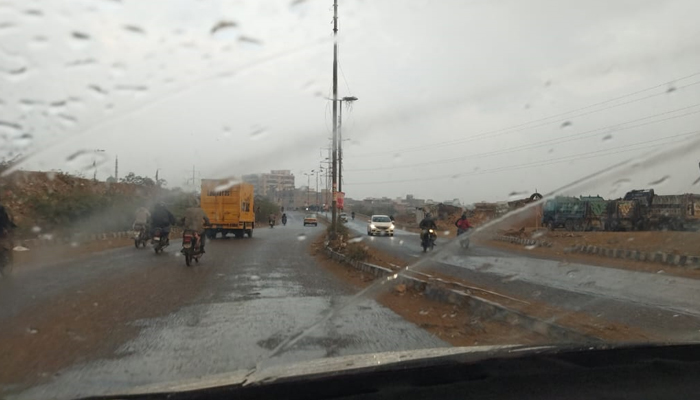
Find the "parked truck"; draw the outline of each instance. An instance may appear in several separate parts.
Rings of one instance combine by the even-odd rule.
[[[546,202],[543,208],[542,219],[542,224],[552,230],[563,226],[566,230],[573,231],[602,230],[606,228],[608,202],[599,196],[583,196],[579,198],[559,196]]]
[[[230,180],[203,179],[201,186],[201,207],[210,219],[210,225],[206,231],[207,238],[214,239],[219,232],[224,236],[230,233],[241,239],[245,234],[252,238],[255,225],[254,200],[254,192],[253,185],[245,183],[231,184]]]

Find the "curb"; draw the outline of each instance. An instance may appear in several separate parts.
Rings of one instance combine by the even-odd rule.
[[[408,276],[398,276],[397,272],[373,264],[352,260],[347,260],[345,255],[326,247],[326,253],[329,258],[348,264],[354,268],[381,278],[395,275],[397,284],[404,284],[408,287],[421,291],[428,299],[458,306],[467,309],[472,315],[501,321],[513,326],[518,326],[525,329],[548,336],[560,341],[584,343],[594,343],[603,342],[600,339],[582,334],[569,328],[536,318],[526,314],[460,290],[448,289],[424,280]]]
[[[681,255],[677,254],[662,252],[643,252],[635,250],[631,250],[618,248],[610,248],[588,245],[575,245],[564,250],[573,253],[581,253],[598,255],[602,257],[622,259],[644,262],[650,262],[683,267],[688,267],[692,269],[700,269],[700,256]]]
[[[543,241],[532,239],[521,238],[512,236],[500,235],[493,235],[491,239],[501,241],[517,244],[520,244],[524,246],[547,247],[552,247],[552,242]]]

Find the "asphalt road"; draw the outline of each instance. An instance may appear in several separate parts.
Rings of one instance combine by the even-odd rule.
[[[138,386],[164,382],[190,380],[208,376],[327,357],[448,346],[443,342],[370,299],[355,300],[334,317],[319,323],[327,313],[352,298],[354,290],[315,263],[308,250],[309,242],[323,233],[324,227],[302,227],[302,214],[290,213],[288,225],[255,229],[253,238],[217,240],[208,242],[207,253],[198,266],[186,268],[175,240],[163,255],[157,256],[149,249],[121,248],[27,270],[17,268],[12,278],[0,280],[0,383],[0,397],[28,399],[45,398],[65,398],[119,392]],[[291,348],[273,356],[274,351],[283,341],[312,326]]]
[[[510,252],[473,244],[466,250],[460,248],[456,243],[440,234],[434,252],[423,253],[418,234],[396,229],[394,237],[367,237],[366,221],[358,218],[345,224],[375,247],[419,269],[430,269],[466,280],[518,298],[542,301],[570,311],[585,312],[598,317],[636,327],[666,340],[675,341],[700,341],[700,280],[618,269],[601,266],[573,263],[524,256],[520,253]]]

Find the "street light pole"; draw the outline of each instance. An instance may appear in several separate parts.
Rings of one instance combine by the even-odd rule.
[[[332,147],[333,151],[332,156],[332,209],[331,228],[333,233],[336,233],[337,227],[337,202],[336,198],[337,180],[337,151],[338,129],[338,101],[337,97],[338,93],[338,70],[338,64],[337,60],[338,52],[337,34],[338,30],[338,0],[334,0],[334,11],[333,24],[334,42],[333,73],[333,140]]]
[[[342,134],[342,102],[348,102],[352,103],[354,101],[358,100],[358,98],[353,96],[347,96],[340,99],[341,103],[338,124],[338,131],[339,141],[338,139],[339,154],[338,183],[338,191],[342,193],[342,141],[343,143]]]

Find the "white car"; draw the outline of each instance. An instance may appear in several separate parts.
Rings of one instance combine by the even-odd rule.
[[[369,236],[380,235],[385,235],[394,236],[394,225],[392,221],[389,216],[383,215],[372,215],[370,220],[367,226],[367,233]]]

